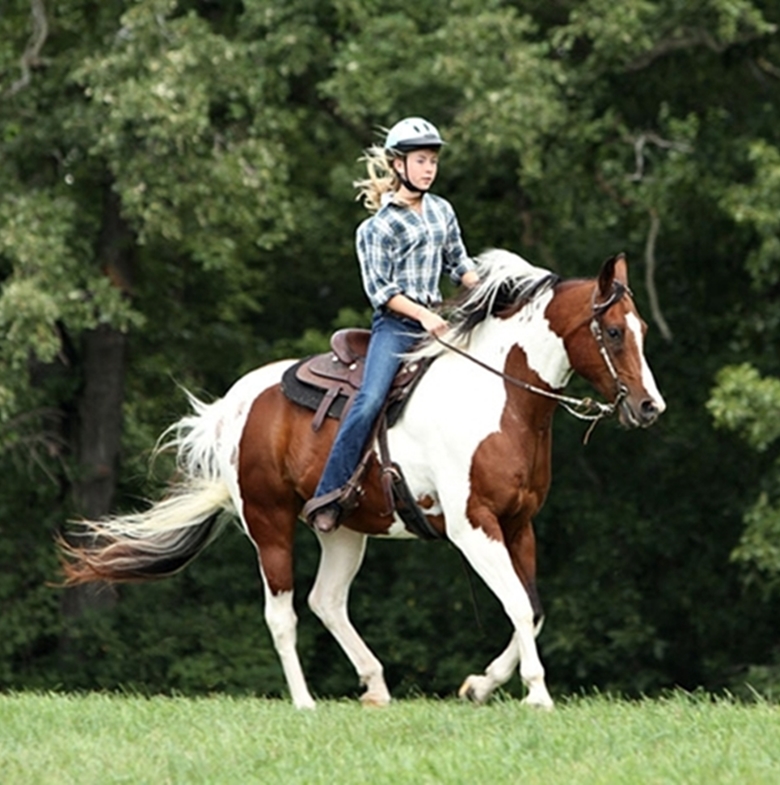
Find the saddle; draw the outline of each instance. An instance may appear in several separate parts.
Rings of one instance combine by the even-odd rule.
[[[313,430],[318,431],[327,416],[339,419],[345,416],[362,382],[365,362],[371,332],[367,329],[351,328],[337,331],[331,338],[331,349],[329,353],[311,356],[300,361],[285,372],[282,381],[282,389],[289,399],[316,412],[311,423]],[[390,426],[396,420],[414,386],[427,368],[427,363],[417,362],[402,365],[394,380],[388,396],[387,406]]]
[[[293,365],[283,374],[281,387],[288,399],[315,412],[311,425],[314,431],[319,431],[326,417],[340,419],[345,416],[362,382],[370,335],[367,329],[350,328],[337,331],[331,338],[331,352],[306,358]],[[423,539],[440,539],[441,535],[431,525],[414,500],[399,466],[390,459],[387,443],[387,430],[397,420],[414,388],[430,365],[429,361],[402,364],[393,382],[387,400],[375,426],[363,459],[347,485],[348,491],[341,503],[348,508],[357,504],[362,478],[367,468],[374,436],[379,442],[382,483],[389,508],[387,514],[397,511],[409,530]]]

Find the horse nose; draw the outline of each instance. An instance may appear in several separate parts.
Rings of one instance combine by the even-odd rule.
[[[657,419],[661,412],[661,409],[653,399],[647,398],[642,401],[640,405],[640,417],[643,425],[650,425]]]

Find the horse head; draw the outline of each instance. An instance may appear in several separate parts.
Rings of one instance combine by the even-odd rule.
[[[606,259],[595,282],[580,282],[571,291],[579,296],[581,317],[575,322],[575,327],[564,338],[572,369],[590,382],[595,389],[616,407],[621,423],[628,427],[649,427],[667,407],[644,355],[644,342],[647,326],[636,309],[628,282],[627,263],[624,255],[620,254]]]

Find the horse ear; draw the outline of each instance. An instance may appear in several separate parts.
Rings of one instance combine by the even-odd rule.
[[[622,252],[605,260],[601,269],[598,280],[599,292],[602,298],[607,298],[612,290],[613,282],[617,281],[627,288],[628,282],[627,266],[625,254]]]

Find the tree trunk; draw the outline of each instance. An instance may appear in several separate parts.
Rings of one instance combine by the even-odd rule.
[[[77,402],[75,427],[71,442],[77,459],[78,474],[73,487],[74,504],[79,515],[92,521],[111,513],[118,477],[122,430],[127,335],[110,326],[101,325],[82,335],[80,365],[83,383]],[[103,272],[128,296],[131,288],[132,252],[131,232],[121,218],[118,199],[108,186],[105,191],[103,228],[99,242],[99,256]],[[115,593],[99,585],[75,587],[65,591],[62,608],[65,617],[80,616],[85,610],[111,607],[115,601]]]

